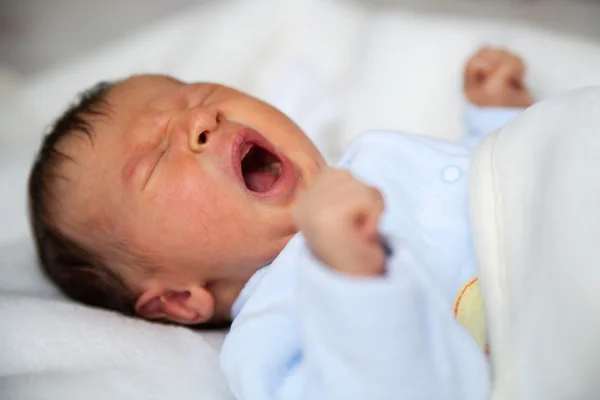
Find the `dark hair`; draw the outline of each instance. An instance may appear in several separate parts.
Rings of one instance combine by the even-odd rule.
[[[85,247],[60,231],[57,226],[57,207],[53,205],[60,201],[56,192],[57,180],[66,178],[60,174],[61,165],[72,158],[60,150],[60,145],[66,140],[76,134],[86,135],[91,139],[92,132],[90,122],[91,118],[104,115],[108,106],[106,96],[115,83],[101,82],[81,94],[77,100],[54,123],[43,139],[41,147],[33,164],[28,183],[29,209],[30,221],[39,258],[42,268],[46,274],[61,290],[66,296],[91,306],[111,309],[127,315],[135,315],[133,294],[129,291],[123,280],[106,265],[102,256]]]
[[[91,140],[93,135],[90,119],[100,116],[105,116],[109,105],[106,100],[107,93],[116,85],[110,82],[101,82],[81,94],[76,101],[56,120],[49,131],[44,137],[30,173],[28,185],[29,209],[29,216],[39,260],[45,273],[67,297],[91,306],[112,310],[130,316],[137,316],[134,305],[135,297],[118,274],[114,272],[106,263],[104,257],[67,236],[59,230],[56,223],[58,207],[54,206],[60,201],[56,192],[57,180],[66,178],[61,176],[60,169],[64,162],[74,159],[60,150],[61,144],[74,135],[85,135]],[[189,327],[196,329],[223,329],[229,327],[230,321],[209,321]]]

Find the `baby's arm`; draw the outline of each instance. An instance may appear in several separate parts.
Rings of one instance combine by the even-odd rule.
[[[466,330],[455,320],[437,281],[411,256],[409,247],[395,246],[395,252],[387,259],[377,228],[384,204],[378,191],[353,178],[348,172],[331,169],[322,173],[301,200],[295,214],[297,225],[304,234],[293,239],[277,261],[267,272],[235,321],[221,354],[222,366],[234,394],[238,400],[361,400],[414,399],[481,400],[489,398],[490,382],[489,368],[484,354]]]
[[[476,143],[481,139],[504,125],[532,104],[532,97],[524,82],[525,65],[519,56],[504,50],[488,48],[482,48],[470,58],[465,67],[464,80],[464,91],[469,102],[465,108],[465,120],[467,133],[466,140],[471,143]]]
[[[379,191],[364,184],[345,171],[331,169],[322,173],[297,207],[296,220],[312,253],[307,253],[300,272],[299,305],[304,336],[305,366],[314,380],[311,391],[306,393],[306,399],[486,399],[489,391],[489,372],[485,356],[446,307],[438,282],[429,275],[427,269],[411,256],[410,248],[393,243],[394,254],[389,254],[379,234],[379,219],[384,210],[384,201]]]

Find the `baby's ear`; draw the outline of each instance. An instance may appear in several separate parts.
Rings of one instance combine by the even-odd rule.
[[[214,311],[214,299],[210,292],[203,287],[199,286],[195,286],[184,290],[174,290],[158,287],[147,289],[142,293],[136,302],[135,308],[137,313],[144,318],[154,320],[166,320],[180,324],[193,325],[206,322],[212,318]]]

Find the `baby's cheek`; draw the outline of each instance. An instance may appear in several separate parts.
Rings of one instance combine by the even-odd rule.
[[[229,221],[235,224],[241,202],[239,197],[223,183],[218,183],[208,177],[202,180],[192,179],[187,179],[166,197],[164,206],[170,214],[176,214],[178,223],[197,234],[205,236],[212,236],[225,229]]]
[[[181,224],[181,228],[186,226],[199,224],[203,226],[207,223],[206,218],[210,212],[210,206],[213,196],[210,190],[206,190],[207,188],[200,184],[188,181],[171,191],[168,196],[165,196],[163,206],[165,211],[165,215],[169,215],[169,219],[174,219],[176,223]]]

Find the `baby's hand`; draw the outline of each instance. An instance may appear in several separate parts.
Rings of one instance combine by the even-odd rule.
[[[532,103],[532,97],[524,82],[525,65],[520,57],[506,50],[483,47],[469,59],[465,67],[464,80],[464,88],[467,98],[473,103],[480,106],[513,107],[529,107]]]
[[[375,276],[384,273],[385,256],[378,230],[379,219],[384,209],[384,201],[380,192],[354,178],[348,171],[330,168],[320,174],[299,202],[293,214],[298,228],[303,234],[314,255],[334,270],[356,276]]]

